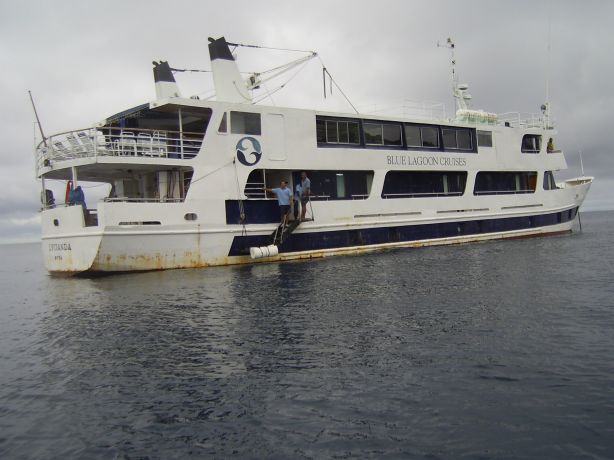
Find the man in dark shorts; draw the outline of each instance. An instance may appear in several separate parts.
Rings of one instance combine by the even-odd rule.
[[[281,180],[280,187],[271,189],[269,188],[265,188],[266,192],[274,193],[277,197],[280,211],[281,225],[287,225],[288,221],[288,217],[293,199],[291,190],[287,186],[287,180]]]

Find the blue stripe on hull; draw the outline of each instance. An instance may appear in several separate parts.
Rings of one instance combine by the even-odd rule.
[[[539,215],[441,223],[371,228],[356,230],[344,230],[304,233],[294,233],[279,248],[280,253],[328,249],[402,242],[406,242],[449,237],[467,236],[551,226],[573,220],[577,213],[578,207],[565,211]],[[235,236],[228,256],[236,256],[249,254],[249,247],[255,247],[266,246],[272,243],[270,235]]]

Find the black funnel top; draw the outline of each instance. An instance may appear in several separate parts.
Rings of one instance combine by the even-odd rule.
[[[153,70],[155,82],[175,82],[175,80],[169,65],[167,61],[162,61],[159,63],[153,61],[154,66]]]
[[[215,39],[208,38],[210,42],[208,46],[211,61],[218,59],[229,60],[234,61],[232,54],[224,37],[219,38],[215,40]]]

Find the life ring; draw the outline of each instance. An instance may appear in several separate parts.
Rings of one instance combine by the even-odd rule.
[[[72,191],[73,187],[73,182],[72,180],[68,180],[66,186],[65,199],[65,203],[68,204],[70,200],[70,192]]]

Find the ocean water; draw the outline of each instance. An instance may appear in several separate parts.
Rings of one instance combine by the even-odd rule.
[[[126,274],[90,279],[51,278],[43,271],[39,245],[1,246],[0,280],[0,459],[338,458],[520,458],[597,459],[614,458],[614,213],[583,213],[583,232],[565,236],[396,251],[307,262]]]

